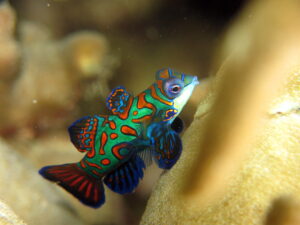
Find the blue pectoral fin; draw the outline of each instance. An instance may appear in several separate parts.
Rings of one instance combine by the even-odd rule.
[[[105,178],[104,179],[104,183],[113,191],[122,194],[131,193],[137,186],[139,182],[139,180],[143,178],[143,170],[145,167],[145,165],[143,161],[138,155],[134,155],[130,160],[123,164],[111,173],[107,174]]]
[[[168,169],[172,168],[179,158],[181,154],[182,150],[182,144],[181,139],[177,132],[168,127],[159,127],[155,129],[154,128],[152,132],[153,152],[152,150],[153,157],[158,166],[163,169]]]

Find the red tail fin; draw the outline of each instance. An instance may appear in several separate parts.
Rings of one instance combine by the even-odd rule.
[[[91,207],[97,208],[101,206],[105,201],[104,187],[103,186],[102,180],[91,176],[81,169],[75,162],[71,164],[57,165],[43,167],[39,172],[43,177],[51,181],[55,182],[69,192],[83,203]]]

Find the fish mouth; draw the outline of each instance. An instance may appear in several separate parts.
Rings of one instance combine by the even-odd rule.
[[[201,82],[198,81],[198,77],[196,76],[194,76],[192,83],[192,84],[197,85]]]
[[[193,76],[191,81],[183,87],[186,87],[184,88],[188,87],[195,86],[199,84],[201,82],[198,81],[198,77],[197,76]]]

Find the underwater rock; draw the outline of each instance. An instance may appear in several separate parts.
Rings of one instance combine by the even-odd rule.
[[[73,214],[70,206],[62,200],[62,198],[59,193],[52,188],[43,178],[41,178],[37,172],[37,168],[35,168],[25,159],[16,153],[14,149],[11,148],[0,138],[0,199],[1,199],[10,206],[17,216],[29,224],[54,224],[61,225],[70,224],[79,225],[83,224],[77,216]]]
[[[153,224],[171,225],[175,224],[236,225],[244,224],[251,225],[263,225],[274,200],[282,196],[300,196],[300,178],[299,174],[300,156],[300,144],[299,140],[300,126],[300,67],[299,24],[299,15],[300,5],[298,1],[291,0],[283,2],[279,0],[251,2],[228,32],[220,54],[218,60],[224,62],[215,78],[211,79],[212,84],[206,99],[200,103],[195,119],[184,135],[182,156],[174,168],[163,175],[157,184],[148,202],[147,207],[140,224],[144,225]]]

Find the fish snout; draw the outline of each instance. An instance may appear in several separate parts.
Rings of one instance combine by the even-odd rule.
[[[197,85],[200,83],[197,76],[194,76],[193,79],[192,83],[196,86]]]

